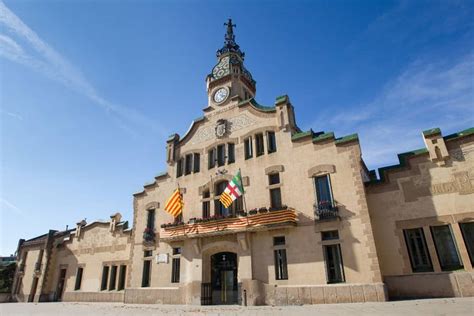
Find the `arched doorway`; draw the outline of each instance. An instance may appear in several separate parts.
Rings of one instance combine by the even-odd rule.
[[[237,263],[237,254],[230,252],[220,252],[211,256],[211,278],[212,300],[212,305],[231,304],[237,304],[238,302]]]

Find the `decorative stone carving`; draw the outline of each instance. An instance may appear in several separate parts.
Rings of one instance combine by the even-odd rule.
[[[417,185],[412,178],[408,181],[401,182],[400,185],[404,196],[405,202],[411,202],[415,201],[419,198],[425,196],[444,194],[454,193],[458,193],[461,195],[471,194],[474,193],[473,175],[466,171],[462,171],[453,173],[453,181],[440,183],[436,183],[427,185]]]
[[[217,124],[215,128],[215,134],[217,138],[221,138],[225,137],[228,133],[228,127],[227,129],[228,124],[227,120],[221,119],[217,121]]]
[[[244,128],[252,125],[252,124],[256,122],[245,114],[242,114],[235,117],[231,118],[226,121],[225,128],[226,132],[229,134]],[[213,139],[217,134],[217,127],[208,126],[206,127],[199,128],[195,135],[192,137],[191,144],[197,144]]]

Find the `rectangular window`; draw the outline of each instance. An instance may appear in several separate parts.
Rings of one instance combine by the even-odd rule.
[[[280,182],[280,180],[279,173],[273,173],[275,174],[271,174],[268,176],[269,180],[269,185],[279,184]]]
[[[316,193],[317,195],[318,206],[332,206],[332,197],[330,184],[329,175],[323,175],[325,176],[316,177],[315,180]]]
[[[193,172],[196,173],[200,172],[200,154],[198,153],[194,153],[194,157],[193,162],[194,163],[193,168]]]
[[[432,263],[430,257],[427,247],[426,242],[422,228],[415,228],[413,229],[405,229],[404,234],[410,258],[410,260],[413,272],[429,272],[433,271]]]
[[[109,290],[115,290],[116,286],[117,269],[117,265],[116,267],[115,265],[111,267],[110,275]]]
[[[119,291],[124,289],[125,288],[126,272],[126,265],[121,265],[120,268],[119,273],[119,277],[117,290]]]
[[[225,146],[224,144],[222,145],[218,145],[217,148],[217,162],[218,166],[223,166],[225,163]]]
[[[149,287],[150,285],[151,267],[151,260],[145,260],[144,263],[143,267],[142,282],[142,287]]]
[[[74,290],[80,290],[82,281],[83,269],[82,267],[79,267],[77,270],[75,284]]]
[[[208,169],[214,168],[215,167],[216,159],[216,150],[217,149],[213,148],[208,151]]]
[[[229,143],[227,144],[228,148],[228,164],[234,163],[235,161],[235,145],[233,143]]]
[[[156,228],[155,227],[155,210],[153,209],[151,209],[147,211],[147,228],[152,229]]]
[[[210,216],[210,201],[204,201],[202,204],[203,209],[202,212],[202,217],[205,218],[209,218]]]
[[[147,257],[151,257],[152,255],[152,250],[144,250],[144,257],[146,258]]]
[[[104,266],[103,268],[101,284],[101,290],[105,290],[107,289],[108,277],[109,272],[109,268],[108,266]]]
[[[267,143],[268,153],[272,153],[277,151],[276,144],[275,132],[270,131],[268,132],[267,133]]]
[[[179,159],[177,162],[177,172],[176,177],[181,177],[183,174],[183,159]]]
[[[192,170],[192,154],[189,154],[185,156],[185,175],[187,175],[191,174]]]
[[[172,261],[172,277],[171,282],[174,283],[179,283],[180,281],[180,258],[173,258]]]
[[[278,280],[288,280],[287,264],[286,249],[276,249],[275,251],[274,249],[275,270],[275,279]]]
[[[172,254],[175,255],[180,255],[181,253],[181,247],[175,247],[174,249],[173,247]]]
[[[245,159],[247,159],[252,158],[253,154],[252,148],[253,150],[252,141],[252,137],[249,137],[244,140],[244,151]]]
[[[257,157],[263,155],[264,153],[264,143],[263,134],[260,133],[255,135],[256,147],[256,155]]]
[[[449,225],[444,225],[440,226],[430,226],[432,236],[436,247],[437,253],[441,268],[444,271],[449,271],[458,269],[463,268],[463,266],[458,253],[457,247],[453,238],[450,227]]]
[[[280,188],[273,188],[275,189],[270,189],[270,197],[271,201],[270,206],[273,208],[278,208],[282,206],[281,196],[281,192]]]
[[[334,245],[327,245],[323,246],[326,264],[327,283],[337,283],[344,282],[344,275],[342,257],[339,243]]]
[[[285,245],[286,241],[285,236],[275,236],[277,237],[273,237],[273,245],[276,246]]]
[[[334,231],[325,231],[321,232],[321,237],[322,241],[332,240],[336,240],[339,239],[339,235],[337,230],[332,230]]]
[[[474,222],[470,222],[468,223],[460,223],[460,228],[463,236],[464,242],[466,246],[472,266],[474,266]]]

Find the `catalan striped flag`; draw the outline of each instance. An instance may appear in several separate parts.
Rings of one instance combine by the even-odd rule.
[[[220,202],[227,208],[232,204],[234,200],[241,196],[244,192],[244,188],[243,190],[241,175],[239,170],[235,176],[233,178],[228,184],[226,188],[220,197]]]
[[[170,197],[166,203],[164,209],[166,211],[175,217],[179,216],[181,214],[183,207],[184,203],[183,202],[181,193],[179,188],[177,188]]]

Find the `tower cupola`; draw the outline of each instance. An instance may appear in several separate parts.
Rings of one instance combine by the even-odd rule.
[[[231,22],[233,21],[229,18],[227,23],[224,23],[226,30],[223,47],[217,50],[217,63],[213,68],[211,73],[207,77],[208,104],[210,108],[217,106],[223,106],[229,103],[228,101],[237,99],[242,100],[250,99],[254,97],[256,92],[256,83],[251,74],[244,66],[244,61],[245,53],[241,51],[240,47],[235,40],[234,27],[237,26]]]

